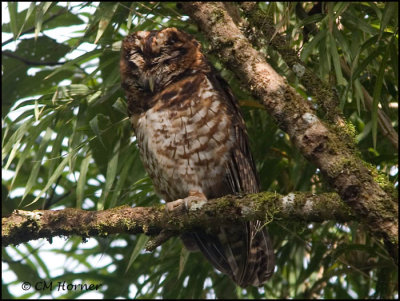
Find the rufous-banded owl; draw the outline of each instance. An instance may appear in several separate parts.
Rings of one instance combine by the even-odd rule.
[[[259,184],[255,166],[250,150],[244,121],[237,101],[227,84],[207,60],[201,51],[201,45],[190,35],[175,28],[167,28],[159,31],[139,31],[129,35],[123,40],[120,64],[122,86],[126,93],[129,116],[135,132],[143,163],[154,185],[156,192],[168,202],[187,198],[194,195],[205,200],[241,192],[248,193],[259,193]],[[240,223],[228,226],[221,226],[212,233],[202,230],[185,233],[181,237],[186,247],[191,250],[199,249],[215,268],[231,277],[235,283],[243,287],[250,285],[260,286],[272,275],[274,268],[274,256],[272,244],[260,221]]]

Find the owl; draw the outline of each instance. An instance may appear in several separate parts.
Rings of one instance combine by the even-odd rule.
[[[237,101],[228,85],[207,60],[201,50],[201,44],[190,35],[175,28],[167,28],[159,31],[138,31],[126,37],[122,44],[120,66],[122,86],[126,94],[129,115],[135,133],[143,164],[153,182],[155,190],[166,202],[195,197],[207,200],[235,193],[259,193],[259,182],[249,145],[245,124]],[[211,231],[206,227],[185,233],[181,236],[184,245],[191,251],[200,250],[211,264],[218,270],[228,275],[234,282],[242,287],[262,285],[272,275],[274,268],[274,256],[272,244],[266,230],[259,221],[225,225]]]

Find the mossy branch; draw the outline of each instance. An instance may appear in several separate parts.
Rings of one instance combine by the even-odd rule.
[[[164,205],[151,207],[133,207],[124,206],[101,211],[87,211],[79,209],[47,210],[40,210],[30,211],[16,210],[8,217],[2,218],[2,245],[18,244],[41,238],[51,239],[52,237],[77,235],[84,238],[94,236],[107,236],[111,234],[124,233],[135,234],[144,233],[155,237],[154,241],[148,246],[152,249],[170,237],[195,228],[204,228],[204,224],[218,226],[225,223],[254,220],[263,220],[267,223],[274,219],[283,219],[310,222],[321,222],[326,220],[345,221],[356,220],[348,206],[342,203],[337,193],[326,193],[317,195],[303,192],[291,193],[286,196],[268,192],[262,192],[257,194],[239,195],[231,195],[201,203],[192,203],[188,211],[180,214],[173,214],[166,211]],[[163,231],[162,236],[158,235]]]
[[[386,180],[381,181],[376,169],[361,160],[357,151],[347,143],[345,139],[332,126],[319,119],[308,101],[300,95],[267,63],[263,54],[255,50],[250,42],[244,35],[232,19],[223,4],[219,2],[182,2],[181,7],[191,17],[210,40],[213,50],[226,65],[230,69],[234,72],[249,89],[253,96],[261,100],[269,113],[275,120],[280,128],[288,133],[293,143],[309,161],[314,163],[321,171],[331,186],[336,189],[342,199],[353,209],[355,214],[367,225],[372,234],[379,238],[383,237],[388,250],[397,262],[398,240],[398,214],[397,193],[393,186]]]

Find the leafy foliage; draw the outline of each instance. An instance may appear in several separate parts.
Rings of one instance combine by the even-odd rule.
[[[2,50],[2,112],[3,170],[12,176],[2,178],[2,207],[4,216],[18,208],[26,210],[76,207],[88,210],[100,210],[122,205],[149,206],[160,203],[141,164],[134,136],[131,131],[119,77],[119,42],[131,31],[157,29],[174,26],[193,34],[208,52],[208,43],[195,24],[171,2],[131,2],[71,3],[66,7],[51,2],[33,3],[26,10],[18,11],[18,3],[8,2],[10,22],[2,26],[3,33],[12,33],[13,39],[3,42],[3,46],[16,45],[15,50]],[[391,298],[397,297],[397,269],[379,241],[373,240],[359,223],[338,224],[332,221],[305,225],[295,221],[275,220],[268,224],[277,256],[277,269],[272,279],[262,288],[239,289],[226,277],[214,270],[199,253],[188,253],[177,238],[168,241],[151,254],[141,251],[147,237],[123,235],[92,239],[86,245],[77,237],[69,238],[61,247],[51,249],[51,253],[64,255],[74,262],[71,266],[65,265],[61,274],[55,274],[42,251],[28,243],[21,246],[3,248],[3,259],[7,264],[6,271],[15,273],[16,280],[3,279],[3,295],[12,298],[11,286],[27,281],[33,283],[45,280],[103,284],[101,292],[105,298],[127,297],[154,298]],[[278,32],[286,35],[306,65],[338,92],[344,114],[356,129],[356,139],[361,155],[397,185],[397,150],[379,130],[378,111],[382,110],[388,117],[390,123],[397,131],[398,67],[398,3],[326,3],[318,13],[301,20],[296,15],[295,3],[259,3],[259,8],[275,18]],[[241,103],[263,189],[285,194],[295,190],[322,192],[330,189],[315,166],[306,161],[242,84],[210,53],[209,58],[231,86]],[[279,54],[272,49],[262,49],[268,54],[270,63],[295,86],[299,93],[308,96]],[[47,290],[19,291],[14,295],[25,298],[54,294]],[[70,32],[65,39],[49,37],[53,29]],[[63,296],[67,298],[79,297],[85,291],[67,291]],[[312,23],[317,30],[306,35],[303,28]],[[303,10],[311,11],[313,3],[302,3]],[[366,93],[373,99],[371,107],[365,104]],[[343,63],[350,67],[350,75],[343,70]],[[71,268],[78,265],[86,268],[78,272]]]

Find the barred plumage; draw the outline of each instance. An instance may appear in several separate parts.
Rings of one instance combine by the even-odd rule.
[[[175,28],[168,28],[158,31],[139,31],[128,36],[123,42],[120,65],[122,85],[126,93],[128,104],[128,112],[137,137],[143,163],[151,178],[156,190],[167,202],[185,198],[194,193],[208,199],[239,192],[254,193],[259,192],[259,184],[248,141],[245,125],[237,101],[231,92],[227,84],[217,73],[201,52],[200,45],[193,37]],[[201,230],[183,234],[182,239],[186,247],[191,250],[199,249],[215,268],[230,276],[241,287],[262,285],[272,274],[274,267],[274,257],[272,245],[265,229],[259,221],[220,227],[216,234]]]

